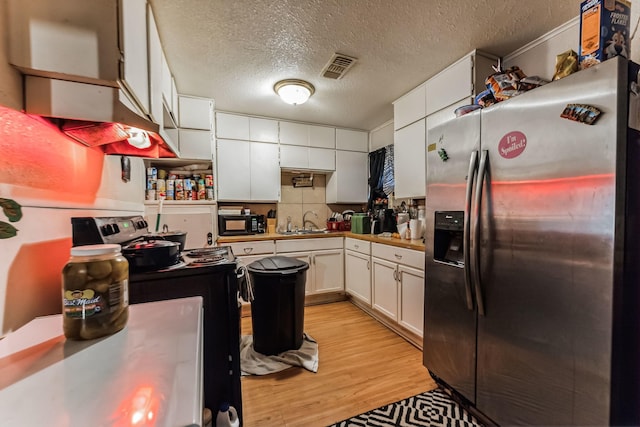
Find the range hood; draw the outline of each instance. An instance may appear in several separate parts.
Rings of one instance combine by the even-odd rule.
[[[118,154],[143,157],[176,157],[175,150],[160,135],[160,126],[148,119],[134,112],[135,107],[121,88],[98,84],[64,80],[55,78],[31,75],[25,75],[25,113],[44,117],[66,135],[81,143],[90,147],[99,147],[107,154]],[[132,130],[144,130],[147,136],[142,144],[131,141]]]

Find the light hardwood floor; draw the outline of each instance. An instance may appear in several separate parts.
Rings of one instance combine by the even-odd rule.
[[[436,388],[427,371],[422,365],[422,352],[347,301],[305,307],[304,331],[319,343],[319,366],[317,374],[294,366],[282,372],[263,376],[242,376],[242,388],[244,419],[244,427],[298,426],[326,426],[372,409]],[[251,334],[251,317],[243,317],[242,322],[242,335]]]

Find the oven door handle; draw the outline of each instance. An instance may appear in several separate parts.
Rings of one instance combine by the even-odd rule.
[[[246,268],[241,267],[236,270],[236,277],[238,281],[244,280],[244,279],[246,275]]]

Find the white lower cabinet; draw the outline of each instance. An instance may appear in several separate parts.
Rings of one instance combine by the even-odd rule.
[[[381,312],[395,321],[398,322],[398,292],[397,265],[396,263],[373,257],[372,260],[373,303],[373,308]]]
[[[276,240],[276,253],[283,256],[292,257],[307,262],[309,266],[306,279],[306,294],[311,295],[332,292],[344,291],[344,285],[343,242],[341,237],[330,238],[317,238],[293,240]]]
[[[316,251],[312,253],[312,262],[310,265],[311,274],[307,275],[312,277],[312,285],[313,293],[331,292],[344,290],[344,281],[343,274],[344,270],[343,261],[343,249],[332,249],[334,250]]]
[[[399,300],[399,315],[398,322],[406,328],[421,336],[423,335],[424,299],[424,271],[406,266],[398,265],[399,289],[400,293]]]
[[[372,305],[373,309],[381,313],[405,328],[421,337],[423,333],[424,299],[424,252],[374,243],[371,250],[373,300]]]
[[[351,296],[358,299],[367,306],[371,308],[371,273],[370,242],[363,241],[347,237],[345,240],[345,291]]]

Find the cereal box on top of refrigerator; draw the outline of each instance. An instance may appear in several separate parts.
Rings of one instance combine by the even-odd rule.
[[[580,29],[579,62],[581,70],[617,56],[623,56],[629,59],[630,49],[629,41],[630,33],[630,16],[631,0],[586,0],[581,3],[580,12]]]

